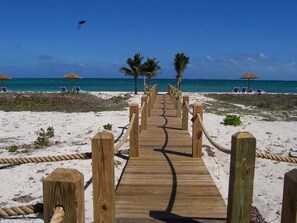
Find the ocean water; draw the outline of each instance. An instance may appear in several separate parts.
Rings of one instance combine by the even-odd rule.
[[[54,79],[36,78],[17,78],[9,80],[3,81],[2,86],[6,86],[9,91],[22,92],[26,91],[43,92],[59,92],[61,86],[65,86],[69,91],[73,85],[80,86],[81,90],[86,91],[119,91],[134,92],[134,82],[133,78],[112,78],[108,79],[98,78],[89,78],[70,80],[59,78]],[[249,84],[247,80],[215,80],[195,79],[191,80],[185,78],[182,82],[182,91],[187,92],[232,92],[234,87],[245,87]],[[253,89],[261,89],[269,93],[297,93],[297,81],[286,81],[264,80],[250,80],[250,87]],[[168,82],[175,85],[175,79],[153,79],[152,84],[158,83],[159,91],[167,91]],[[143,91],[143,87],[144,79],[138,79],[138,91]]]

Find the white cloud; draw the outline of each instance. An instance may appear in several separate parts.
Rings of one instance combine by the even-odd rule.
[[[206,55],[206,59],[209,61],[213,61],[213,57],[209,55]]]
[[[264,53],[260,53],[259,56],[261,58],[266,59],[267,57]]]

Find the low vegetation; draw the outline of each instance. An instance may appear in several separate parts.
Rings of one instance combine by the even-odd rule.
[[[262,117],[263,120],[270,121],[280,120],[285,121],[297,121],[297,94],[265,94],[261,95],[251,94],[206,94],[205,96],[216,100],[208,100],[204,103],[205,105],[205,110],[208,112],[217,114],[222,115],[230,113],[241,115],[253,115]]]
[[[87,112],[92,111],[96,112],[101,111],[112,111],[121,110],[128,106],[126,100],[130,98],[130,94],[126,94],[122,96],[115,96],[111,98],[107,99],[103,99],[91,94],[87,93],[63,93],[65,94],[59,93],[7,93],[5,94],[0,94],[0,110],[9,111],[49,111],[72,112]]]
[[[46,146],[49,146],[50,141],[48,140],[53,137],[54,137],[54,128],[49,126],[46,131],[42,128],[36,132],[34,133],[38,136],[35,142],[35,144],[34,142],[36,148],[42,148]]]
[[[110,130],[108,131],[112,130],[112,124],[108,123],[104,125],[103,126],[104,130]]]
[[[234,115],[225,115],[225,117],[223,121],[224,125],[231,125],[236,126],[241,125],[241,123],[240,116]]]

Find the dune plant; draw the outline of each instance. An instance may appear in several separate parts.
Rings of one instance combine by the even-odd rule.
[[[36,132],[34,133],[38,136],[35,142],[36,143],[34,143],[37,148],[41,148],[45,146],[48,146],[49,144],[49,139],[53,137],[54,137],[54,128],[49,126],[46,131],[42,128]]]
[[[103,124],[103,128],[106,130],[112,130],[112,124],[108,123],[104,125]]]
[[[6,148],[8,151],[9,152],[16,152],[18,148],[16,145],[11,145],[13,146],[8,146],[10,147]]]
[[[234,115],[225,115],[225,117],[223,121],[224,125],[230,125],[237,126],[241,124],[242,123],[240,119],[240,116]]]

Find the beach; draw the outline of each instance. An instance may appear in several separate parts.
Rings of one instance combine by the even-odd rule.
[[[98,132],[103,131],[103,125],[111,124],[115,140],[120,135],[123,129],[128,123],[128,106],[122,110],[118,111],[78,112],[71,113],[54,111],[46,112],[27,111],[11,112],[0,111],[0,158],[11,158],[33,156],[46,156],[88,152],[91,152],[91,139]],[[88,183],[92,177],[91,160],[71,160],[73,161],[50,162],[34,164],[26,164],[13,166],[5,165],[0,166],[0,178],[4,179],[0,185],[0,207],[11,207],[42,202],[42,180],[58,167],[67,168],[74,168],[84,174],[85,185],[88,184],[85,193],[86,222],[93,222],[93,212],[92,185]],[[266,116],[253,114],[247,115],[241,114],[242,126],[226,126],[222,124],[224,116],[218,112],[213,114],[205,109],[204,116],[204,124],[210,134],[217,142],[225,147],[230,148],[232,135],[239,131],[248,131],[257,139],[257,148],[264,152],[288,155],[290,149],[297,149],[297,139],[296,135],[297,121],[280,119],[268,120]],[[267,222],[280,222],[284,174],[297,166],[293,164],[256,158],[253,202],[253,206],[257,207]],[[203,136],[203,159],[226,203],[227,204],[230,161],[230,156],[215,149]],[[36,132],[41,128],[45,129],[50,126],[54,127],[55,135],[51,140],[51,144],[46,148],[35,149],[31,150],[26,148],[33,144],[37,137]],[[200,102],[206,107],[217,101],[205,94],[204,93],[184,93],[190,96],[190,104]],[[15,217],[3,220],[1,222],[43,222],[42,216],[31,215],[27,217]],[[92,94],[105,99],[117,96],[124,96],[124,92],[93,92]],[[114,157],[120,163],[115,168],[115,183],[117,184],[126,161],[120,158]],[[140,104],[140,95],[132,95],[126,102]],[[24,147],[14,152],[9,152],[6,148],[13,145]],[[126,150],[130,147],[128,140],[121,149]],[[259,109],[250,106],[246,109],[252,110]],[[189,118],[189,131],[191,135],[191,123]],[[235,105],[241,109],[243,105]]]

